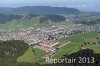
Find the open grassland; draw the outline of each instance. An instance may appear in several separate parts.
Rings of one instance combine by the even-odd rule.
[[[25,54],[19,57],[18,57],[17,61],[20,62],[28,62],[33,63],[38,61],[41,57],[45,55],[45,51],[44,51],[40,49],[35,48],[34,51],[32,49],[34,48],[29,47],[29,48],[25,53]]]
[[[59,59],[63,57],[63,55],[68,54],[68,55],[79,50],[80,46],[80,45],[75,43],[71,43],[67,45],[67,43],[65,46],[61,47],[59,52],[52,57],[53,58]]]
[[[88,45],[90,46],[85,46],[86,48],[93,49],[95,53],[100,53],[100,46],[92,46]]]
[[[52,57],[53,58],[62,58],[66,53],[68,55],[75,52],[79,51],[81,47],[84,43],[84,42],[88,41],[93,42],[95,42],[97,37],[100,37],[100,34],[99,33],[92,32],[83,34],[73,35],[65,38],[64,41],[65,39],[71,41],[71,43],[64,45],[66,46],[61,47],[59,52]],[[84,46],[84,48],[89,48],[93,50],[97,53],[100,53],[100,46],[95,46],[97,45],[93,46],[89,46],[91,45],[88,46]],[[63,39],[62,40],[63,42]]]

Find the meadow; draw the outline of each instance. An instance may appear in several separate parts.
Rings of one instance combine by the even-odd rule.
[[[38,59],[39,61],[41,57],[45,55],[45,51],[44,51],[40,49],[36,49],[38,48],[33,49],[32,47],[28,47],[30,48],[23,54],[25,55],[23,55],[19,57],[18,57],[17,61],[20,62],[27,62],[31,63],[38,62]]]
[[[68,54],[74,53],[80,50],[81,47],[86,48],[88,48],[94,50],[95,53],[100,53],[100,46],[95,46],[97,45],[93,46],[92,45],[90,46],[91,45],[84,46],[84,42],[88,41],[93,42],[95,42],[97,37],[100,37],[100,34],[99,33],[91,32],[89,33],[82,34],[72,35],[66,38],[63,38],[62,41],[66,39],[67,40],[71,42],[72,43],[67,44],[64,46],[60,48],[60,52],[59,52],[52,57],[53,58],[58,58],[58,59],[63,57],[65,54],[70,55]]]

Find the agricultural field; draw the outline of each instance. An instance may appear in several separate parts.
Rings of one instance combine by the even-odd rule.
[[[66,45],[60,48],[60,52],[59,52],[52,57],[53,58],[59,58],[57,59],[62,58],[65,54],[69,54],[68,55],[72,53],[74,53],[80,50],[81,46],[83,45],[85,41],[88,41],[95,42],[97,37],[100,37],[100,34],[99,33],[91,32],[89,33],[82,34],[74,35],[73,35],[69,37],[65,38],[65,39],[70,41],[71,43],[70,44],[66,44]],[[87,45],[88,46],[83,46],[83,48],[87,48],[91,49],[95,51],[95,53],[100,53],[99,49],[100,51],[100,46],[95,46],[97,45],[93,46]]]
[[[20,62],[27,62],[31,63],[38,62],[41,57],[45,55],[45,51],[44,51],[40,49],[35,49],[37,48],[33,49],[32,47],[28,47],[30,48],[25,52],[25,54],[19,57],[18,57],[17,61]]]

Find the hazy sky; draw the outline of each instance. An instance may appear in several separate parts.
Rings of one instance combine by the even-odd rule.
[[[100,5],[100,0],[0,0],[0,7],[14,7],[27,6],[53,6],[66,7],[70,7],[77,8],[84,11],[84,10],[87,11],[100,11],[100,7],[99,3]]]

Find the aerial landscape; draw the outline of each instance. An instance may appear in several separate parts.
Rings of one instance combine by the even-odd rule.
[[[66,0],[52,1],[45,1],[45,0],[40,4],[40,1],[34,1],[34,4],[35,4],[38,2],[40,5],[31,5],[31,0],[29,0],[30,2],[26,1],[28,0],[22,1],[15,1],[9,0],[7,1],[3,0],[5,1],[1,1],[0,8],[0,66],[100,66],[100,10],[98,7],[97,9],[98,0],[94,0],[90,1],[95,3],[91,5],[97,5],[92,7],[90,7],[91,4],[89,5],[87,5],[90,0],[81,1],[79,0],[74,3],[73,2],[75,1],[70,1],[68,0],[69,4],[73,3],[73,7],[67,6],[58,6],[61,1],[62,4],[66,4],[64,3],[68,1]],[[84,4],[86,5],[82,5],[79,7],[75,7],[78,6],[81,4],[75,5],[79,2]],[[58,5],[56,6],[50,6],[54,4]],[[45,2],[45,5],[41,5],[42,4],[44,4]],[[87,6],[89,6],[88,9]],[[55,2],[57,3],[52,3]],[[23,4],[26,3],[28,4]]]

